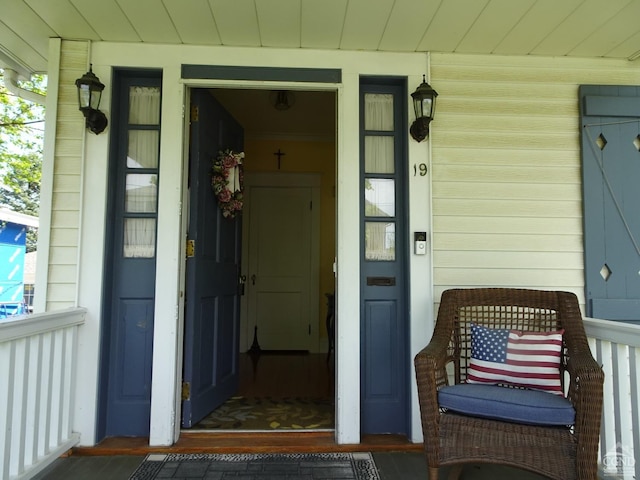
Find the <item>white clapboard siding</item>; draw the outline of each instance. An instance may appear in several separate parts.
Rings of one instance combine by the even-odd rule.
[[[501,286],[566,290],[575,292],[584,305],[581,166],[578,88],[580,84],[640,84],[640,71],[633,62],[591,59],[445,54],[432,53],[429,83],[439,92],[435,117],[431,125],[433,216],[434,282],[436,299],[446,288],[484,286]]]
[[[77,298],[78,243],[81,212],[83,139],[85,132],[83,116],[78,110],[75,80],[86,73],[89,50],[89,42],[71,41],[63,40],[61,44],[60,61],[60,77],[58,94],[58,112],[56,129],[51,221],[51,234],[49,256],[49,269],[46,310],[54,310],[74,306]]]

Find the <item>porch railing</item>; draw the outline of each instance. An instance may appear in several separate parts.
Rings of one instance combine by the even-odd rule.
[[[640,325],[586,318],[584,322],[585,328],[594,357],[603,367],[605,375],[603,413],[600,442],[601,477],[607,480],[620,479],[640,479],[640,383],[637,376],[640,372]]]
[[[34,314],[0,322],[0,473],[3,480],[27,479],[32,477],[79,441],[79,434],[72,432],[73,416],[73,396],[75,381],[78,327],[85,322],[86,309],[75,308],[48,313]]]

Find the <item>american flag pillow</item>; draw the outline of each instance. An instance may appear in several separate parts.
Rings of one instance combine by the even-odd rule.
[[[559,395],[563,395],[560,377],[560,366],[562,347],[562,337],[564,330],[545,332],[526,332],[515,330],[488,328],[471,324],[471,341],[472,351],[467,376],[467,383],[496,384],[506,384],[544,391]]]

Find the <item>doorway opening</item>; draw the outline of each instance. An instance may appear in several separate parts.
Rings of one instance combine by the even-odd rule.
[[[336,93],[332,91],[302,91],[214,88],[206,90],[237,122],[244,131],[243,153],[244,190],[241,229],[240,292],[240,316],[238,338],[237,386],[227,399],[189,428],[198,430],[225,431],[260,430],[322,430],[335,428],[335,359],[333,353],[333,313],[335,241],[336,115]],[[191,294],[187,288],[187,305]]]

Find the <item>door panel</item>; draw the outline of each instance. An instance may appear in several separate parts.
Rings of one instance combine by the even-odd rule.
[[[236,392],[238,381],[239,317],[239,301],[238,288],[241,245],[240,241],[241,227],[240,214],[233,218],[224,218],[211,187],[212,163],[221,151],[229,149],[240,153],[243,149],[243,132],[241,126],[219,104],[208,91],[199,89],[192,92],[192,110],[190,153],[189,216],[188,239],[195,244],[194,255],[187,259],[186,305],[185,324],[184,391],[188,392],[182,406],[182,426],[187,428],[196,423]]]
[[[406,172],[406,129],[403,125],[406,84],[378,84],[376,79],[361,83],[361,236],[361,433],[389,433],[406,434],[408,429],[408,366],[411,362],[408,357],[407,272],[407,236],[406,232],[407,196],[404,188]]]
[[[115,105],[112,126],[112,145],[110,149],[109,208],[107,218],[107,244],[105,260],[104,297],[100,388],[101,392],[98,436],[145,436],[149,434],[151,393],[156,266],[155,257],[160,126],[161,84],[161,72],[134,72],[118,71],[114,77],[114,93]],[[137,142],[143,136],[147,141]]]
[[[583,86],[580,90],[583,128],[582,132],[585,264],[587,315],[611,320],[640,321],[640,217],[637,213],[640,202],[640,115],[640,87]]]

